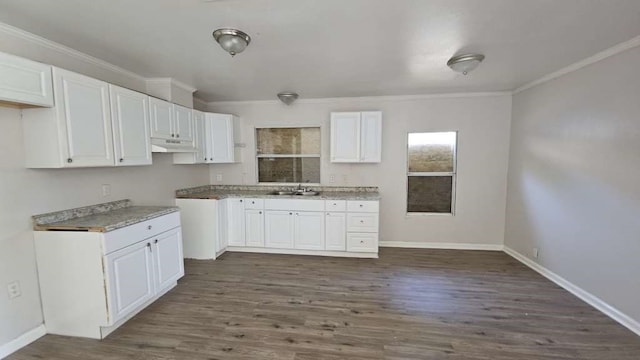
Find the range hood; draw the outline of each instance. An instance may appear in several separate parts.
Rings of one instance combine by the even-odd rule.
[[[151,138],[152,148],[152,152],[169,153],[175,153],[196,152],[193,141],[177,140],[171,139],[167,139]]]

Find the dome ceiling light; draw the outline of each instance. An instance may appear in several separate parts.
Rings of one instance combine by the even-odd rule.
[[[293,92],[282,92],[277,94],[277,96],[283,103],[287,105],[291,105],[299,96],[297,93]]]
[[[242,31],[236,29],[226,28],[216,29],[212,34],[214,38],[220,45],[220,46],[232,56],[234,56],[239,53],[243,52],[249,44],[251,40],[250,36]]]
[[[452,70],[466,75],[473,70],[484,60],[485,56],[481,54],[464,54],[455,56],[448,60],[447,64]]]

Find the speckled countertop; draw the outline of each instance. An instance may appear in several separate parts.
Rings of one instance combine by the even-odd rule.
[[[172,206],[133,206],[132,201],[127,199],[106,203],[33,216],[34,230],[41,231],[62,230],[75,231],[108,232],[170,213],[179,211],[179,208]]]
[[[313,190],[319,191],[319,195],[312,196],[290,195],[272,195],[271,192],[286,188],[281,186],[243,185],[206,185],[197,187],[185,189],[176,190],[176,198],[189,199],[214,199],[237,198],[264,198],[285,199],[348,200],[379,200],[380,196],[377,187],[340,187],[312,186]]]

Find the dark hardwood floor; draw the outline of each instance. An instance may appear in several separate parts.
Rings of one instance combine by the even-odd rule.
[[[227,253],[216,261],[186,261],[186,274],[177,287],[102,341],[48,335],[9,357],[16,360],[27,359],[292,359],[298,360],[325,359],[517,359],[585,359],[610,360],[640,359],[640,338],[604,315],[505,254],[498,252],[398,249],[382,248],[379,260],[236,253]]]

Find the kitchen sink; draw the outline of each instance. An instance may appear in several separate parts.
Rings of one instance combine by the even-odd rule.
[[[311,190],[312,191],[305,191],[300,190],[296,191],[274,191],[267,194],[270,195],[287,195],[292,196],[290,195],[307,196],[314,196],[319,195],[319,192]]]

